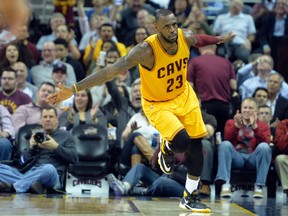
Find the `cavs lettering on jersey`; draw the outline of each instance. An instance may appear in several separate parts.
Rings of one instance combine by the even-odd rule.
[[[146,69],[141,65],[139,65],[140,74],[141,78],[141,91],[143,98],[149,101],[166,101],[174,98],[179,95],[185,90],[186,86],[186,74],[188,65],[189,55],[189,48],[185,38],[182,30],[178,28],[178,48],[176,54],[172,55],[166,53],[159,40],[157,34],[152,35],[145,40],[152,47],[154,56],[154,67],[150,70]]]

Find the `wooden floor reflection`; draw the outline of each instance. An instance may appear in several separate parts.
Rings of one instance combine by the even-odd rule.
[[[233,195],[232,199],[226,200],[216,198],[203,199],[203,202],[209,205],[212,210],[211,214],[198,214],[183,210],[178,207],[180,199],[178,198],[163,198],[141,197],[116,197],[112,196],[96,197],[92,197],[88,195],[83,196],[61,195],[43,195],[21,194],[0,194],[0,203],[1,215],[115,215],[119,216],[126,215],[143,215],[172,216],[205,215],[232,215],[230,216],[254,215],[267,216],[288,215],[288,206],[287,197],[281,196],[275,199],[261,199],[255,200],[250,196],[244,197]]]

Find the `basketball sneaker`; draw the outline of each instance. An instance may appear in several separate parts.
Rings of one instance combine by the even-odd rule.
[[[191,194],[185,189],[184,191],[184,195],[181,201],[180,202],[179,207],[183,209],[187,209],[193,211],[191,212],[202,213],[210,213],[211,211],[210,207],[206,206],[205,204],[201,203],[201,201],[199,197],[199,193],[198,190],[194,190]]]
[[[168,146],[168,141],[167,141],[160,137],[160,150],[158,154],[158,163],[163,173],[168,174],[166,175],[170,175],[173,173],[174,169],[174,153],[166,147],[166,142]]]
[[[108,182],[109,186],[113,191],[116,196],[123,196],[127,195],[127,191],[124,184],[119,180],[111,173],[112,174],[108,174],[107,177]]]

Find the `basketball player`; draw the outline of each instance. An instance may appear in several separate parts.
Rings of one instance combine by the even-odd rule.
[[[217,37],[205,35],[195,35],[190,31],[178,29],[176,16],[170,10],[162,9],[157,12],[155,27],[158,33],[147,38],[144,43],[139,44],[133,48],[127,55],[121,58],[112,65],[96,72],[70,87],[59,84],[61,91],[48,97],[47,102],[54,105],[70,97],[76,92],[97,85],[104,83],[112,79],[118,74],[135,66],[139,65],[141,81],[142,103],[143,109],[150,122],[160,133],[162,137],[161,148],[159,155],[158,161],[161,168],[164,173],[169,174],[173,173],[174,161],[174,152],[186,152],[188,157],[187,166],[188,171],[184,194],[179,206],[182,208],[191,210],[195,212],[210,212],[210,208],[200,202],[197,189],[200,175],[202,171],[203,161],[201,138],[207,134],[201,115],[200,110],[199,103],[193,90],[186,80],[186,72],[188,65],[190,46],[205,46],[209,44],[218,44],[232,40],[236,35],[232,33]]]

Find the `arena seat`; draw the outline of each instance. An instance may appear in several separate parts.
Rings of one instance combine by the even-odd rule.
[[[108,150],[109,150],[108,142],[107,129],[99,125],[91,124],[86,124],[84,125],[80,125],[72,129],[71,132],[74,137],[76,141],[76,148],[78,153],[79,159],[78,163],[74,165],[70,165],[67,175],[66,182],[66,189],[67,193],[77,194],[86,193],[108,193],[108,183],[106,188],[106,181],[104,178],[108,172],[110,167]]]

